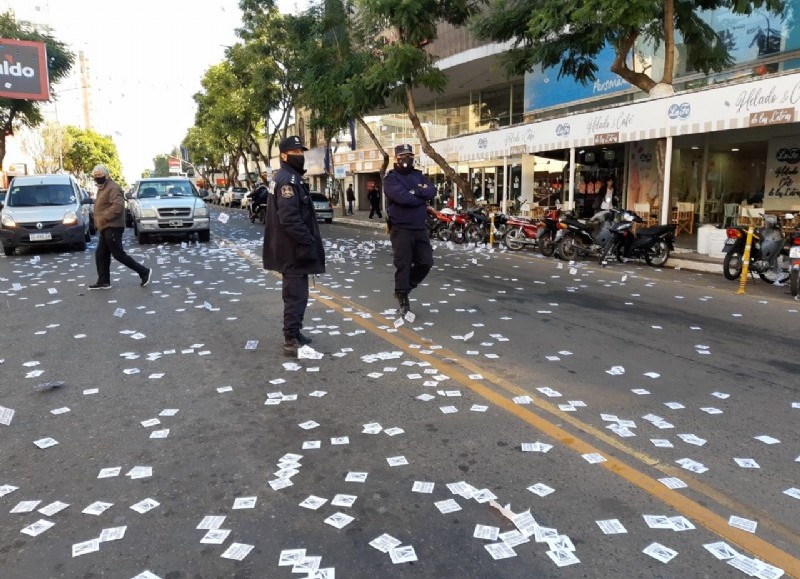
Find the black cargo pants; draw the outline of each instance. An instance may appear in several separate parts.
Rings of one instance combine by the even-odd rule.
[[[299,274],[293,275],[283,274],[282,296],[284,305],[283,320],[283,333],[285,338],[296,338],[302,329],[304,315],[307,305],[309,294],[308,274]]]

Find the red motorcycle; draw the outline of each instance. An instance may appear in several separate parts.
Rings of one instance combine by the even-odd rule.
[[[516,251],[520,250],[524,247],[529,247],[536,246],[540,227],[542,225],[540,221],[522,217],[514,216],[510,216],[505,224],[507,228],[504,239],[504,244],[509,250]]]

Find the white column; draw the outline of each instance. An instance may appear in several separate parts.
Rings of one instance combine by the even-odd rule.
[[[666,149],[664,163],[664,180],[662,196],[661,219],[661,225],[665,225],[669,223],[671,216],[670,191],[671,169],[672,162],[673,140],[673,136],[668,136],[666,139]]]
[[[569,209],[575,209],[575,190],[576,168],[576,151],[574,146],[570,148],[569,173],[569,188],[567,201]]]
[[[509,168],[508,157],[504,155],[504,169],[503,173],[504,177],[503,184],[503,196],[501,208],[501,212],[505,214],[507,213],[508,200],[509,196]]]
[[[701,205],[700,214],[704,215],[704,204],[707,198],[708,191],[707,184],[709,157],[709,134],[705,133],[704,137],[703,148],[702,165],[700,174],[701,182],[700,192],[701,196]],[[720,210],[724,209],[720,199],[718,206]]]

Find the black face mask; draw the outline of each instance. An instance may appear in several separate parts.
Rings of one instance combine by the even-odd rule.
[[[404,159],[394,164],[395,169],[400,173],[405,175],[409,174],[413,171],[414,163],[413,157],[409,159]]]
[[[294,169],[299,172],[302,173],[304,169],[304,160],[305,160],[303,155],[291,155],[287,154],[286,164]]]
[[[94,177],[94,180],[96,184],[101,185],[105,183],[107,178],[104,176],[100,177]]]

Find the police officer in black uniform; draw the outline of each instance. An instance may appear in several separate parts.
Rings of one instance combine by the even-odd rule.
[[[405,316],[410,310],[409,294],[426,276],[433,265],[433,256],[426,226],[427,206],[436,194],[435,186],[418,170],[414,170],[414,152],[410,144],[395,146],[396,161],[393,169],[386,176],[384,182],[384,193],[387,199],[387,210],[395,271],[395,295],[398,301],[400,315]]]
[[[283,321],[284,355],[296,357],[300,346],[310,343],[311,339],[301,333],[309,292],[308,275],[325,273],[325,254],[308,185],[303,182],[304,166],[304,151],[308,150],[297,136],[289,136],[279,143],[281,166],[275,175],[267,202],[263,251],[263,265],[265,269],[280,272],[283,277],[282,297],[284,304]]]

